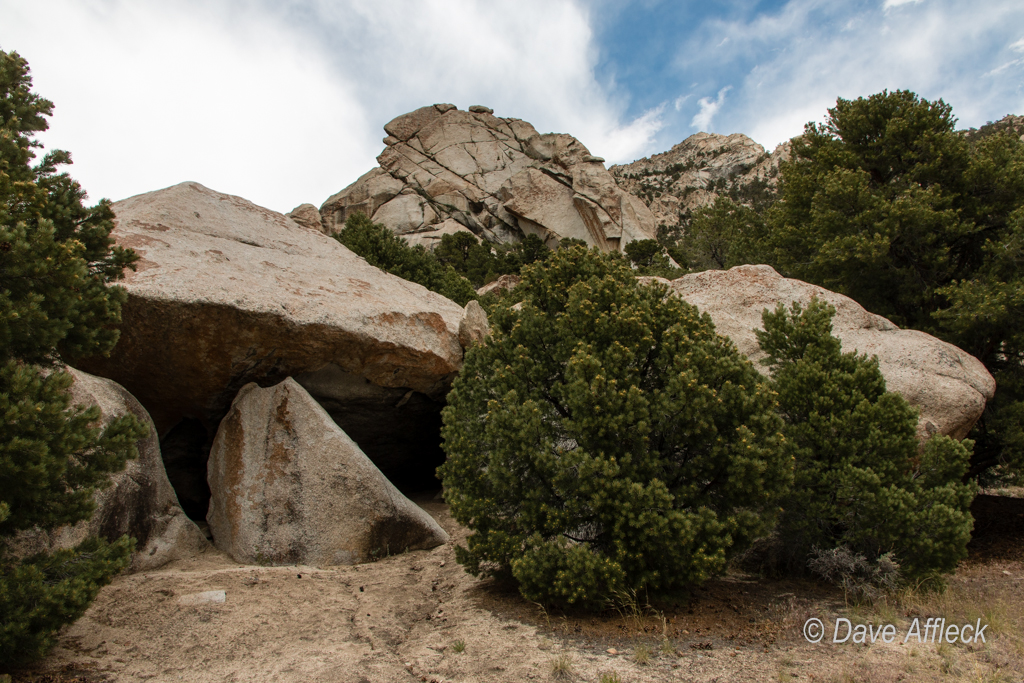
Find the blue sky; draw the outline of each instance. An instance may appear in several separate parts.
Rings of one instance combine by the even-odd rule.
[[[698,130],[745,133],[769,149],[801,131],[805,122],[822,119],[838,97],[853,98],[889,89],[912,89],[923,97],[948,101],[963,127],[980,125],[1010,113],[1024,114],[1024,4],[1018,0],[823,0],[688,2],[648,0],[489,0],[0,0],[0,49],[16,50],[30,61],[37,91],[57,104],[51,128],[42,138],[46,145],[70,150],[76,162],[71,171],[93,197],[122,198],[191,179],[283,212],[303,202],[319,204],[375,165],[385,122],[400,114],[433,102],[489,105],[497,115],[530,120],[539,130],[571,133],[612,164],[664,151]]]

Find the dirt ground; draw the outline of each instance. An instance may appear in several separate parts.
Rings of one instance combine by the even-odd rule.
[[[82,619],[66,629],[52,655],[32,669],[12,672],[14,682],[189,681],[491,682],[547,680],[618,682],[675,681],[1024,681],[1024,498],[981,496],[975,504],[976,532],[970,554],[941,594],[911,591],[870,607],[848,605],[839,590],[812,581],[766,580],[733,571],[674,605],[627,601],[601,615],[551,613],[492,583],[471,577],[455,562],[453,545],[466,536],[441,503],[417,500],[453,536],[452,543],[436,549],[391,556],[370,564],[337,568],[241,566],[217,551],[152,572],[121,576],[105,589]],[[902,642],[914,618],[946,618],[948,624],[988,624],[985,643],[959,644]],[[894,624],[899,634],[893,643],[831,643],[834,623],[841,616],[856,624]],[[810,644],[802,634],[806,619],[821,618],[827,633],[822,643]],[[223,603],[182,604],[182,597],[222,589],[226,595]]]

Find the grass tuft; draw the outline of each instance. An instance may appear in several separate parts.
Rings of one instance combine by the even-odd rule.
[[[551,660],[550,664],[552,676],[556,679],[561,680],[568,680],[572,678],[574,673],[572,660],[569,655],[563,654]]]

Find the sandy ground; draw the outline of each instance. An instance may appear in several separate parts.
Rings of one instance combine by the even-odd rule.
[[[1008,523],[1024,531],[1024,519],[997,509],[997,533],[982,538],[942,595],[909,593],[896,602],[865,608],[848,606],[837,590],[808,581],[768,581],[732,572],[674,605],[623,604],[600,615],[549,613],[508,591],[466,574],[454,560],[454,544],[466,536],[441,503],[417,501],[453,535],[453,542],[436,549],[387,557],[370,564],[334,568],[241,566],[215,550],[198,559],[171,564],[158,571],[118,577],[78,622],[66,629],[52,655],[31,670],[13,672],[15,681],[338,681],[358,683],[433,681],[487,682],[537,680],[614,681],[916,681],[921,680],[1024,681],[1024,541],[1002,532]],[[805,619],[819,616],[829,630],[840,615],[856,623],[894,623],[903,635],[914,616],[946,616],[952,623],[978,619],[990,624],[985,644],[854,644],[808,643],[801,634]],[[182,604],[182,597],[216,589],[226,591],[224,603]]]

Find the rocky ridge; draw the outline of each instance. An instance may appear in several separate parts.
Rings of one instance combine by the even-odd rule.
[[[656,237],[656,220],[642,201],[620,189],[600,158],[592,155],[580,141],[567,134],[539,134],[532,125],[519,119],[495,117],[491,109],[477,105],[464,112],[449,104],[437,104],[400,116],[386,124],[385,149],[378,158],[379,166],[327,200],[319,209],[324,223],[331,232],[339,231],[350,214],[361,212],[399,234],[421,241],[453,231],[468,230],[478,237],[494,243],[515,242],[533,233],[553,247],[566,238],[579,239],[604,251],[619,251],[629,241]]]
[[[653,214],[660,230],[673,230],[685,227],[692,212],[699,208],[712,205],[718,196],[730,196],[744,204],[757,204],[774,195],[780,162],[789,159],[790,143],[782,143],[770,154],[759,144],[743,134],[722,135],[700,132],[687,138],[668,151],[622,165],[613,165],[609,170],[621,188],[644,201]]]
[[[712,133],[698,132],[664,152],[626,164],[614,165],[609,168],[620,188],[641,199],[653,213],[660,230],[685,230],[691,214],[697,209],[712,205],[720,195],[742,204],[762,208],[775,201],[779,164],[791,158],[791,141],[783,142],[770,153],[744,134],[723,135]],[[959,132],[972,140],[1007,131],[1024,138],[1024,116],[1008,115],[995,122]]]
[[[1024,116],[1008,115],[997,121],[988,123],[976,129],[972,128],[961,132],[971,140],[975,140],[980,139],[989,135],[1005,132],[1010,132],[1024,140]]]

